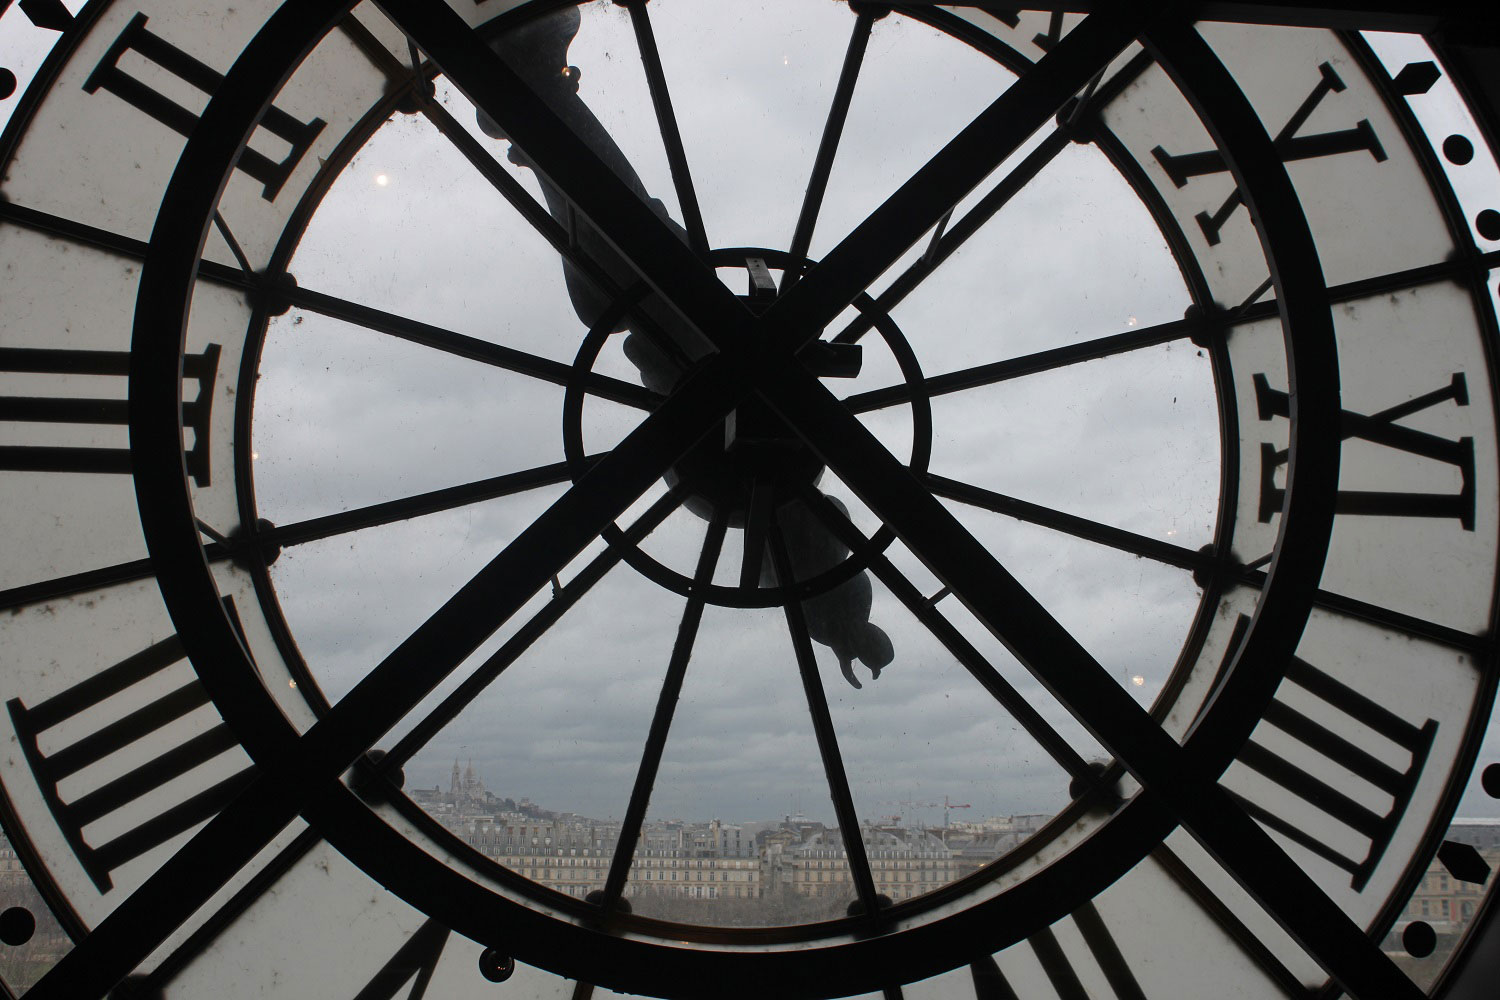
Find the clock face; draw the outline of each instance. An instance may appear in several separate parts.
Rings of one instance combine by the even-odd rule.
[[[128,995],[588,996],[596,986],[645,995],[1107,996],[1304,995],[1332,983],[1354,997],[1423,996],[1399,965],[1433,930],[1404,912],[1472,783],[1493,704],[1497,481],[1493,193],[1500,174],[1444,70],[1419,38],[1103,11],[1085,16],[930,5],[614,3],[248,1],[226,9],[140,0],[6,8],[0,26],[17,45],[0,144],[0,513],[7,754],[0,761],[0,824],[29,880],[0,919],[8,987],[46,997]]]

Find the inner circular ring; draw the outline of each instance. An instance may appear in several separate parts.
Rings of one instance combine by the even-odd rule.
[[[617,524],[610,524],[601,535],[628,565],[660,586],[683,597],[699,592],[709,603],[733,608],[768,608],[823,595],[868,568],[870,557],[885,551],[895,539],[895,533],[883,524],[864,545],[806,579],[766,587],[710,584],[699,590],[690,577],[662,563],[626,538]],[[772,503],[780,505],[796,500],[797,492],[786,492],[786,487],[814,488],[824,464],[798,441],[789,451],[789,461],[779,462],[762,452],[729,467],[710,453],[721,448],[719,435],[713,430],[673,468],[676,481],[668,485],[687,494],[683,505],[706,520],[722,505],[748,502],[749,481],[730,482],[733,470],[764,479],[767,486],[782,488]],[[582,419],[586,380],[619,320],[649,292],[642,284],[625,290],[601,315],[580,344],[564,397],[563,430],[564,452],[575,484],[590,467],[583,440]],[[912,414],[912,446],[907,466],[919,478],[926,474],[932,451],[932,410],[920,363],[905,334],[865,291],[851,303],[871,322],[899,366]],[[742,267],[747,257],[760,257],[771,268],[787,272],[794,263],[788,251],[740,247],[711,250],[707,264],[711,267]],[[729,525],[743,527],[744,509],[727,511]],[[803,257],[796,263],[807,270],[816,262]]]

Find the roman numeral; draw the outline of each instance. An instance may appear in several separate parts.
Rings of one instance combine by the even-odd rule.
[[[449,929],[429,919],[414,933],[356,996],[353,1000],[396,1000],[398,994],[407,983],[411,982],[411,990],[404,995],[404,1000],[422,1000],[450,933]]]
[[[119,67],[119,61],[131,51],[209,97],[222,85],[224,76],[146,28],[147,16],[138,12],[104,55],[82,87],[86,92],[108,91],[185,137],[191,135],[200,117]],[[290,151],[278,162],[246,145],[235,166],[264,185],[262,197],[272,201],[324,127],[323,119],[302,122],[272,105],[263,115],[259,126],[290,145]]]
[[[1361,151],[1369,152],[1378,163],[1388,158],[1367,118],[1361,119],[1351,128],[1310,135],[1297,134],[1314,111],[1330,93],[1342,92],[1347,87],[1328,62],[1319,65],[1320,80],[1273,140],[1275,149],[1284,163],[1300,160]],[[1228,171],[1228,166],[1217,149],[1185,154],[1169,154],[1159,145],[1152,149],[1152,153],[1176,186],[1181,189],[1194,177]],[[1196,219],[1209,245],[1218,245],[1222,228],[1244,201],[1237,187],[1216,212],[1197,212]]]
[[[72,24],[74,19],[72,14],[60,0],[20,0],[19,8],[36,27],[65,32]]]
[[[7,705],[19,742],[48,806],[79,862],[102,893],[112,888],[111,871],[217,814],[250,778],[250,767],[155,810],[151,818],[97,845],[84,836],[84,828],[148,796],[166,784],[238,745],[228,726],[221,722],[209,729],[183,738],[157,756],[82,794],[64,801],[58,785],[103,763],[99,770],[113,772],[108,763],[117,752],[131,755],[130,746],[137,741],[166,729],[209,702],[208,693],[196,678],[136,709],[111,713],[114,717],[63,747],[44,753],[39,742],[40,735],[90,710],[114,704],[138,704],[138,687],[186,656],[176,635],[155,643],[69,689],[29,707],[17,697]]]
[[[1454,373],[1448,385],[1371,415],[1342,410],[1341,440],[1357,439],[1430,459],[1457,468],[1462,482],[1457,493],[1340,490],[1335,507],[1340,514],[1456,519],[1465,530],[1474,530],[1476,517],[1474,448],[1471,436],[1452,440],[1400,425],[1396,421],[1445,402],[1465,407],[1469,401],[1464,374]],[[1276,474],[1287,461],[1287,452],[1264,442],[1261,447],[1259,521],[1267,522],[1282,509],[1285,490],[1275,485]],[[1259,419],[1290,418],[1290,401],[1287,392],[1272,389],[1264,373],[1253,375]]]
[[[128,402],[123,398],[87,398],[72,396],[0,396],[0,422],[116,426],[128,424]],[[85,447],[62,445],[4,445],[0,447],[0,470],[127,474],[132,470],[129,447]],[[0,348],[0,372],[63,375],[129,377],[129,352],[72,350],[47,348]],[[192,444],[186,454],[187,471],[199,486],[210,486],[209,439],[209,417],[221,346],[212,343],[202,354],[184,356],[184,378],[197,381],[197,398],[182,404],[183,425],[192,430]]]
[[[1108,983],[1116,1000],[1147,1000],[1108,929],[1092,903],[1086,903],[1071,916],[1094,961]],[[1027,939],[1059,1000],[1102,1000],[1087,991],[1051,929],[1045,928]],[[976,994],[979,1000],[1018,1000],[1018,995],[1005,978],[993,958],[988,956],[970,966]]]
[[[1260,728],[1236,759],[1369,843],[1362,857],[1352,857],[1320,839],[1303,824],[1289,823],[1276,803],[1259,803],[1246,796],[1232,792],[1247,812],[1260,822],[1349,873],[1354,890],[1363,889],[1393,835],[1416,786],[1438,726],[1431,718],[1418,727],[1301,659],[1293,657],[1282,684],[1263,719],[1296,741],[1299,758],[1305,759],[1308,750],[1389,795],[1391,802],[1384,812],[1371,808],[1312,774],[1267,745]],[[1287,681],[1340,715],[1339,733],[1287,702]],[[1389,760],[1391,745],[1407,758],[1404,767],[1392,766],[1376,754],[1383,752]],[[1362,747],[1340,733],[1360,732]],[[1328,712],[1313,709],[1315,714],[1326,719]],[[1305,707],[1311,707],[1306,698],[1298,698]]]

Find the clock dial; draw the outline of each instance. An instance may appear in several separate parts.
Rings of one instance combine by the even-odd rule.
[[[803,160],[778,154],[760,191],[702,131],[725,117],[707,80],[730,57],[707,37],[727,18],[755,45],[747,15],[650,4],[307,3],[204,12],[191,3],[26,4],[3,13],[59,38],[12,111],[3,139],[0,516],[15,548],[0,577],[10,735],[0,822],[73,945],[34,995],[197,995],[242,968],[237,990],[276,993],[292,969],[319,993],[371,998],[508,989],[523,995],[739,993],[1156,997],[1211,980],[1251,995],[1421,996],[1382,948],[1467,787],[1490,713],[1496,548],[1495,313],[1484,253],[1411,107],[1445,75],[1435,60],[1390,69],[1363,35],[1316,27],[1184,22],[1168,11],[1049,12],[827,4],[781,55],[823,54],[822,95],[766,82],[765,106],[796,93]],[[405,780],[494,731],[510,741],[502,781],[541,781],[547,801],[504,804],[457,771],[447,803]],[[944,825],[871,821],[894,806],[919,809],[937,775],[988,808],[1038,814],[1020,831]],[[661,824],[661,808],[714,811],[735,786],[743,798],[808,794],[811,821]],[[906,149],[875,157],[869,135],[905,113]],[[746,147],[776,148],[776,129],[746,128]],[[921,68],[948,65],[959,84],[933,86]]]

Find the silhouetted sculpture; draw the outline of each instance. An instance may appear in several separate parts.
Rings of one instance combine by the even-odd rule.
[[[578,8],[567,7],[528,22],[489,42],[491,47],[591,149],[685,244],[688,234],[668,214],[662,202],[650,196],[628,160],[578,94],[580,70],[567,64],[567,49],[580,28],[581,18]],[[869,621],[873,590],[864,572],[802,602],[810,638],[832,649],[848,682],[861,688],[852,666],[857,659],[876,677],[893,660],[893,645],[884,631]],[[850,552],[799,499],[779,507],[775,518],[783,533],[794,578],[803,581],[839,564]],[[569,229],[579,248],[619,286],[626,289],[637,281],[637,272],[587,220],[577,215],[561,192],[538,171],[538,179],[551,216]],[[623,345],[624,355],[636,366],[644,387],[666,396],[683,375],[683,368],[663,345],[631,327],[626,316],[610,332],[630,331]],[[712,352],[706,340],[673,310],[649,298],[639,307],[665,335],[672,347],[691,363]],[[563,259],[566,287],[578,318],[592,330],[613,303],[570,260]],[[706,520],[714,515],[715,502],[704,496],[689,495],[683,506]],[[480,130],[495,139],[509,138],[484,111],[477,112]],[[513,142],[507,157],[519,166],[535,169],[531,160]],[[762,560],[761,585],[776,584],[770,560]],[[682,483],[682,472],[674,466],[664,477],[674,489]],[[744,510],[731,512],[730,524],[743,524]],[[829,499],[843,514],[848,512],[838,500]]]

